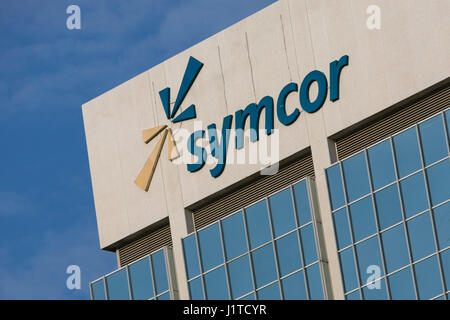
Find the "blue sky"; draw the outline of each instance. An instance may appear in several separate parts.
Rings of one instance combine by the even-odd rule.
[[[274,2],[274,0],[129,0],[81,0],[75,1],[53,0],[2,0],[0,6],[0,212],[0,299],[89,299],[88,282],[116,269],[115,254],[99,250],[97,230],[81,110],[82,104],[217,32]],[[66,267],[73,264],[81,266],[82,290],[67,290],[66,285]],[[81,30],[67,30],[66,25],[66,7],[76,3],[81,9]]]

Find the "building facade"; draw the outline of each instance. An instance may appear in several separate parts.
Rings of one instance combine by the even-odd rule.
[[[100,243],[100,248],[117,253],[118,270],[91,282],[91,299],[448,299],[450,294],[450,54],[448,13],[449,1],[377,1],[381,22],[378,29],[370,27],[368,9],[375,3],[363,0],[281,0],[158,65],[83,105],[83,113]]]

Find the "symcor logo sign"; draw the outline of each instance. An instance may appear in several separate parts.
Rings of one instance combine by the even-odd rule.
[[[254,142],[259,140],[260,115],[265,109],[265,131],[267,135],[273,134],[274,126],[274,119],[275,107],[278,120],[281,124],[287,126],[295,122],[298,118],[301,110],[297,108],[289,114],[286,113],[286,100],[288,95],[297,93],[299,97],[299,103],[302,109],[308,113],[314,113],[322,107],[327,97],[328,91],[328,82],[330,90],[330,100],[335,101],[339,99],[339,89],[341,70],[348,65],[348,56],[344,55],[338,60],[331,62],[329,66],[329,81],[323,72],[316,70],[312,71],[306,75],[301,84],[300,89],[297,83],[292,82],[284,86],[281,90],[279,94],[275,105],[273,96],[265,96],[257,103],[251,103],[244,109],[236,111],[234,115],[235,145],[236,149],[243,149],[244,141],[244,129],[247,119],[250,119],[250,141]],[[210,170],[211,176],[218,177],[223,171],[226,165],[229,136],[232,129],[233,119],[233,115],[227,115],[222,122],[221,137],[217,136],[216,124],[212,123],[207,127],[208,137],[211,153],[218,160],[216,166]],[[197,144],[197,140],[206,138],[206,134],[205,130],[199,130],[192,133],[189,138],[187,147],[189,152],[197,157],[196,163],[187,164],[188,171],[195,172],[199,170],[204,166],[206,157],[206,150]],[[318,93],[316,98],[312,101],[309,94],[310,88],[315,81],[318,86]]]
[[[281,90],[275,103],[274,98],[270,96],[265,96],[257,103],[251,103],[244,108],[237,111],[232,115],[228,115],[222,119],[222,127],[219,134],[215,123],[208,125],[206,130],[197,130],[190,134],[187,140],[187,151],[197,160],[191,163],[187,163],[187,171],[194,172],[200,170],[205,164],[207,156],[207,150],[199,144],[199,140],[208,139],[210,154],[217,159],[216,166],[210,170],[211,177],[218,177],[225,168],[230,137],[230,133],[234,130],[235,140],[235,147],[238,151],[244,147],[244,130],[246,122],[249,118],[250,136],[250,141],[254,142],[259,140],[260,119],[261,113],[265,111],[265,123],[264,132],[270,136],[274,130],[274,116],[275,112],[280,123],[285,126],[291,125],[297,120],[302,110],[308,113],[313,113],[319,110],[326,101],[329,87],[329,101],[335,101],[339,99],[340,89],[340,77],[343,68],[348,65],[349,55],[344,55],[339,59],[329,63],[329,80],[323,72],[316,70],[312,71],[305,76],[300,86],[294,82],[286,84]],[[194,58],[190,57],[175,103],[173,110],[170,110],[170,88],[163,89],[159,93],[166,116],[173,123],[196,118],[195,105],[191,105],[175,118],[176,113],[203,66],[201,62]],[[169,136],[169,161],[174,159],[179,155],[170,129],[165,126],[160,126],[143,131],[143,141],[147,143],[162,132],[160,140],[144,165],[134,183],[147,192],[166,137]],[[286,111],[286,98],[292,94],[298,94],[299,107],[294,109],[289,115]],[[313,83],[317,84],[317,96],[312,100],[310,96],[310,88]]]

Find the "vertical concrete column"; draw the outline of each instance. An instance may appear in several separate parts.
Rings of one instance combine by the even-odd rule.
[[[307,120],[309,137],[311,145],[311,151],[314,165],[317,195],[320,216],[318,229],[323,234],[318,236],[322,240],[320,244],[323,258],[327,260],[324,264],[328,265],[329,278],[325,279],[328,293],[328,299],[344,299],[344,292],[340,270],[339,260],[336,243],[329,199],[325,169],[331,165],[334,155],[334,151],[329,148],[334,146],[328,142],[323,117],[323,111],[321,110],[313,114],[308,114]]]

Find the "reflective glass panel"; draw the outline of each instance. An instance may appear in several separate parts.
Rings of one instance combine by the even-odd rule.
[[[407,224],[408,229],[413,260],[415,261],[424,257],[430,254],[436,250],[434,241],[432,228],[430,216],[429,211],[423,214],[408,221]]]
[[[199,263],[197,251],[196,237],[196,233],[191,235],[183,239],[183,245],[185,262],[188,279],[190,279],[196,276],[200,273]]]
[[[280,294],[279,282],[275,282],[275,283],[261,289],[257,292],[259,301],[260,300],[277,300],[281,299]]]
[[[425,186],[423,174],[424,173],[420,172],[415,174],[400,182],[401,187],[401,191],[403,199],[403,203],[405,214],[407,218],[412,216],[427,209],[428,207],[428,203]]]
[[[301,268],[301,259],[300,254],[299,241],[297,232],[293,232],[288,235],[281,238],[276,241],[277,256],[278,256],[280,276],[284,276],[296,270]]]
[[[447,133],[447,137],[450,138],[450,110],[447,110],[444,114],[446,121]]]
[[[224,262],[221,243],[220,233],[219,229],[219,225],[220,224],[216,223],[204,229],[203,229],[198,232],[200,251],[203,269],[204,272],[209,270],[218,265]]]
[[[392,272],[408,264],[409,264],[409,259],[404,229],[404,225],[401,224],[384,232],[381,235],[385,259],[386,267],[388,273]]]
[[[450,289],[450,250],[448,249],[447,249],[440,254],[441,258],[441,262],[442,266],[443,274],[445,280],[445,284],[448,292]]]
[[[449,199],[450,199],[450,160],[447,159],[436,164],[426,169],[426,171],[432,205],[434,206]]]
[[[235,299],[242,296],[247,293],[253,290],[253,286],[252,282],[250,264],[249,256],[245,255],[229,263],[228,266],[229,279],[231,287],[232,298]]]
[[[306,180],[302,180],[302,181],[294,185],[293,187],[295,199],[297,214],[298,218],[298,222],[300,226],[305,224],[311,221],[311,211],[308,193],[307,184]]]
[[[425,165],[428,165],[448,156],[447,145],[444,128],[442,116],[440,114],[419,124],[419,129]]]
[[[225,251],[227,259],[231,259],[247,251],[248,250],[246,238],[243,218],[243,214],[241,211],[222,220],[222,226],[224,241]]]
[[[355,291],[347,295],[346,296],[346,300],[361,300],[360,291],[358,290]]]
[[[254,272],[255,280],[256,284],[258,288],[272,281],[274,281],[277,277],[276,267],[275,262],[273,249],[273,245],[274,244],[270,243],[252,252],[252,256]]]
[[[272,221],[273,228],[275,237],[280,236],[294,229],[296,226],[294,211],[293,202],[290,187],[269,197],[269,202],[271,211]]]
[[[306,300],[307,298],[306,294],[304,274],[303,270],[290,275],[282,280],[283,295],[285,300]]]
[[[344,196],[343,187],[340,168],[340,164],[338,163],[331,167],[326,170],[330,199],[332,210],[334,210],[344,205],[345,204],[345,200]]]
[[[390,186],[379,191],[375,195],[375,199],[376,207],[378,215],[378,219],[380,228],[382,230],[402,220],[402,215],[400,199],[399,197],[397,183]]]
[[[413,281],[411,271],[409,267],[396,273],[388,277],[388,280],[390,288],[391,295],[391,299],[396,300],[411,300],[416,299],[414,291]]]
[[[93,300],[106,300],[104,284],[103,279],[102,279],[92,283],[92,288]]]
[[[356,251],[359,268],[360,276],[362,284],[365,284],[374,273],[371,266],[379,267],[381,277],[384,274],[383,269],[378,239],[378,236],[375,236],[356,245]]]
[[[417,128],[413,127],[393,137],[393,140],[398,172],[400,178],[405,176],[421,168],[421,161],[418,142],[417,139],[416,129]]]
[[[395,170],[393,160],[390,140],[386,140],[368,149],[368,156],[370,167],[373,189],[376,190],[392,182],[396,179],[395,174]]]
[[[251,248],[254,248],[272,239],[266,202],[267,201],[263,200],[249,207],[245,211],[248,231],[250,243]]]
[[[167,292],[157,297],[157,300],[170,300],[170,292]]]
[[[124,268],[106,277],[107,288],[108,290],[108,296],[109,300],[130,300],[129,292],[127,276],[126,269]]]
[[[306,273],[308,281],[309,291],[311,301],[312,300],[323,300],[323,293],[321,277],[319,263],[317,263],[312,266],[311,266],[306,269]]]
[[[363,288],[363,295],[365,300],[386,300],[387,298],[387,293],[386,288],[385,279],[381,279],[377,280],[371,285],[364,287]]]
[[[338,211],[333,213],[334,222],[336,237],[337,239],[338,249],[341,249],[351,244],[351,238],[350,231],[348,223],[347,210],[346,208],[343,208]]]
[[[377,231],[376,228],[375,218],[374,214],[372,201],[372,197],[369,196],[351,205],[350,206],[350,213],[353,229],[354,241],[358,241],[369,236]]]
[[[204,300],[203,290],[202,286],[202,282],[201,277],[200,277],[193,280],[188,283],[189,288],[190,298],[192,300]]]
[[[318,259],[315,239],[313,225],[311,224],[307,226],[300,229],[301,243],[303,251],[304,263],[306,265],[308,265],[314,262]]]
[[[164,250],[160,250],[154,253],[153,253],[151,257],[152,261],[152,266],[154,278],[155,283],[156,293],[159,294],[167,290],[168,290],[168,283],[166,267],[165,261]]]
[[[438,295],[443,293],[443,292],[437,258],[435,255],[427,259],[418,263],[414,266],[416,277],[417,284],[418,288],[419,298],[422,300],[426,299],[430,299]]]
[[[349,203],[369,193],[370,189],[369,180],[367,172],[367,166],[364,152],[362,152],[350,158],[343,161],[342,165],[347,193]]]
[[[255,296],[253,292],[252,294],[250,294],[246,296],[239,299],[240,300],[255,300]]]
[[[223,266],[222,266],[204,275],[206,293],[208,300],[225,300],[229,299],[228,292],[225,270]]]
[[[441,250],[449,246],[450,246],[450,202],[448,202],[438,207],[433,210],[434,214],[435,228],[436,228],[439,247]]]
[[[147,257],[134,263],[129,266],[129,273],[133,299],[136,300],[147,300],[154,296],[153,287],[153,283],[151,275],[150,264],[149,258]]]
[[[355,265],[354,261],[354,257],[353,248],[349,248],[339,253],[340,260],[342,273],[344,284],[345,292],[350,291],[358,287],[358,283]]]

